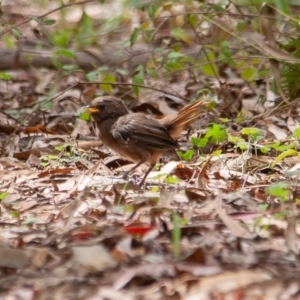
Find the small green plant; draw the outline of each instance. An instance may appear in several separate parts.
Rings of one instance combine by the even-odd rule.
[[[202,148],[206,146],[209,140],[209,139],[205,137],[203,138],[199,138],[199,139],[195,137],[192,137],[191,139],[191,143],[198,148]]]
[[[40,96],[35,103],[36,103],[33,108],[34,111],[38,109],[42,108],[50,110],[53,108],[53,102],[52,100],[56,93],[56,91],[52,90],[51,90],[44,96]]]
[[[244,128],[241,130],[241,134],[249,137],[249,138],[251,142],[255,142],[259,141],[262,137],[262,134],[260,129],[256,128]]]
[[[54,31],[50,36],[50,40],[52,44],[60,48],[65,48],[67,47],[69,43],[70,33],[67,29],[61,29]]]
[[[86,78],[91,82],[97,81],[99,80],[104,83],[100,83],[100,88],[104,93],[111,94],[113,91],[113,86],[112,84],[116,82],[116,77],[113,73],[109,72],[109,69],[105,66],[106,67],[101,67],[96,70],[86,74]],[[121,69],[117,69],[116,72],[125,75],[126,73],[125,71]]]
[[[20,224],[24,226],[25,225],[29,225],[37,223],[36,222],[36,218],[34,217],[29,217],[25,219],[25,220]]]
[[[194,154],[194,150],[190,149],[192,150],[189,150],[185,152],[177,151],[178,156],[182,159],[186,161],[190,161],[192,158]]]
[[[12,77],[11,75],[4,72],[0,72],[0,80],[7,81],[13,78]]]
[[[181,235],[180,222],[180,218],[177,213],[173,212],[172,215],[172,221],[173,225],[172,236],[173,252],[174,258],[177,260],[179,258],[180,252],[180,241]]]
[[[0,201],[5,199],[5,197],[9,195],[9,192],[5,191],[7,192],[4,192],[0,193]]]
[[[227,130],[224,125],[214,124],[211,125],[213,126],[208,127],[207,133],[206,133],[205,137],[210,139],[211,142],[217,144],[224,142],[227,139],[228,135]]]
[[[41,156],[40,158],[41,164],[42,167],[46,167],[51,164],[51,162],[58,167],[69,163],[72,162],[79,160],[80,158],[74,154],[73,150],[73,146],[70,144],[66,143],[63,145],[55,147],[55,151],[60,152],[56,155],[53,154]]]
[[[57,155],[44,155],[39,158],[41,162],[41,166],[45,168],[46,167],[50,164],[50,161],[57,161],[58,157]]]
[[[155,193],[159,192],[159,186],[155,186],[151,187],[151,192]]]
[[[299,153],[297,151],[293,149],[289,149],[289,150],[284,151],[279,155],[278,155],[272,164],[272,168],[273,167],[280,162],[285,158],[291,156],[295,156]]]
[[[20,215],[19,211],[15,210],[14,210],[12,211],[11,212],[11,216],[16,219],[19,219],[20,217]]]
[[[288,200],[290,195],[291,195],[291,190],[288,189],[288,184],[283,182],[279,182],[270,186],[265,189],[266,193],[270,195],[271,196],[278,198],[281,202],[284,202]]]
[[[166,61],[165,61],[163,66],[165,70],[169,73],[179,71],[183,69],[185,65],[185,63],[194,63],[193,59],[186,55],[182,53],[175,51],[171,50],[167,55]]]
[[[298,138],[296,139],[300,139],[300,128],[299,123],[296,129],[295,129],[293,133],[293,137]]]
[[[132,87],[134,92],[136,95],[137,96],[139,95],[139,91],[140,91],[139,87],[136,85],[144,85],[144,67],[141,65],[140,65],[136,68],[135,73],[137,73],[133,76],[132,81],[136,86],[134,86]]]
[[[164,179],[164,181],[165,183],[174,184],[178,183],[180,181],[177,177],[169,175]]]
[[[227,140],[228,138],[228,134],[227,130],[225,126],[221,124],[213,124],[208,127],[206,134],[205,135],[205,136],[199,139],[195,137],[191,137],[191,143],[195,146],[199,148],[205,147],[206,146],[208,142],[210,142],[214,144],[219,144]]]
[[[250,147],[249,143],[244,140],[243,138],[234,136],[229,136],[228,139],[228,141],[236,145],[233,147],[242,151],[246,150]]]

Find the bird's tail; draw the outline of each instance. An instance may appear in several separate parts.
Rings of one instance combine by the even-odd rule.
[[[181,133],[184,129],[185,128],[191,125],[198,117],[201,111],[207,106],[207,102],[203,100],[198,100],[196,101],[191,103],[184,107],[175,115],[169,115],[159,120],[160,123],[165,125],[167,127],[168,131],[172,137],[173,138],[175,139],[179,137]]]

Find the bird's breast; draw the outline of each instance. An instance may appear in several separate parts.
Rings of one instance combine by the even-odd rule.
[[[99,128],[100,130],[100,136],[101,140],[105,145],[116,153],[122,158],[128,160],[132,162],[139,162],[147,157],[151,160],[151,156],[153,154],[144,149],[140,149],[137,147],[135,147],[129,143],[128,145],[125,143],[121,143],[114,138],[110,131],[114,123],[107,121],[103,121]]]

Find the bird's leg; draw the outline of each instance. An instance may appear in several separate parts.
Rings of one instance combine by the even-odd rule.
[[[135,165],[129,170],[125,172],[124,173],[122,177],[124,179],[137,168],[148,160],[149,157],[147,156],[144,158],[139,162]]]
[[[154,168],[155,164],[151,164],[144,176],[142,180],[139,184],[139,187],[142,187],[147,177],[153,168]]]
[[[129,170],[125,172],[124,173],[122,177],[124,179],[138,167],[147,161],[149,157],[147,156],[138,163],[135,165]],[[139,184],[140,188],[143,185],[147,177],[153,168],[154,168],[155,164],[151,164],[147,171],[146,172],[144,176]]]

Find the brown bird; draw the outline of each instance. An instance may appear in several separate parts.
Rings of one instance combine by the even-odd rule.
[[[160,157],[165,151],[180,147],[176,141],[183,129],[195,121],[200,113],[207,104],[203,101],[197,101],[190,104],[181,109],[176,115],[168,115],[160,119],[156,119],[152,116],[141,113],[133,113],[129,112],[122,100],[112,96],[105,96],[94,99],[91,104],[85,111],[91,115],[100,132],[100,137],[104,144],[125,159],[136,163],[135,167],[124,173],[123,178],[125,177],[143,163],[149,163],[150,166],[139,185],[142,186],[146,178],[157,162]]]

